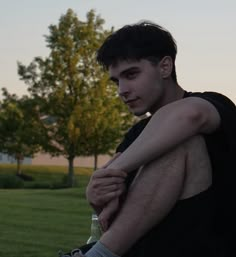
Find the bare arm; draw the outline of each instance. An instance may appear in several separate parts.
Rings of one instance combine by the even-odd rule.
[[[163,107],[155,113],[143,131],[130,147],[111,163],[106,167],[111,169],[122,170],[129,172],[157,158],[175,147],[194,135],[201,133],[210,133],[218,127],[220,123],[220,118],[218,112],[212,104],[205,100],[198,97],[189,97],[172,103]],[[113,196],[107,200],[106,203],[118,196],[120,191],[113,190],[109,195]],[[89,202],[94,202],[96,205],[96,198],[91,197]],[[101,217],[101,222],[106,224],[106,215],[103,221]],[[91,186],[88,191],[92,192]],[[105,205],[102,205],[101,211]],[[104,191],[103,193],[103,200],[104,198]]]
[[[194,135],[201,133],[210,133],[218,127],[220,123],[220,117],[215,107],[209,102],[198,97],[190,97],[173,102],[163,107],[156,112],[138,138],[132,143],[130,147],[113,162],[107,167],[114,169],[120,169],[129,172],[143,165],[167,152]]]
[[[178,147],[178,148],[145,166],[142,168],[131,187],[128,193],[127,198],[117,216],[107,231],[103,235],[100,240],[106,247],[114,253],[120,255],[124,254],[136,241],[152,227],[160,222],[169,212],[173,207],[178,199],[179,199],[182,192],[185,174],[185,153],[182,147]],[[142,192],[142,197],[136,193],[138,192]]]

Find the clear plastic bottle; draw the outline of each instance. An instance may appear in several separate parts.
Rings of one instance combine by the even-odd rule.
[[[101,229],[98,221],[98,216],[96,214],[92,214],[91,229],[91,233],[89,239],[87,240],[87,244],[98,241],[100,237],[102,232],[101,233]]]

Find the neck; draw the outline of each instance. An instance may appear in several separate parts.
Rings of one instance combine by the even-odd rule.
[[[167,81],[169,82],[165,83],[167,85],[164,85],[166,89],[162,100],[163,100],[158,108],[153,112],[151,112],[152,114],[160,108],[172,102],[182,99],[184,95],[184,91],[183,88],[176,83],[172,81]]]
[[[174,89],[172,91],[171,89],[169,101],[168,103],[179,100],[183,98],[185,90],[184,92],[183,88],[177,84],[175,83],[173,86]]]

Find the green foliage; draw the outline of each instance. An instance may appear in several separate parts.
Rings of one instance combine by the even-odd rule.
[[[61,16],[58,25],[49,25],[49,35],[46,36],[46,43],[50,50],[49,56],[45,58],[36,57],[27,67],[20,63],[18,65],[18,72],[21,78],[28,86],[28,90],[31,96],[37,104],[37,109],[41,118],[41,126],[45,131],[41,137],[41,144],[44,150],[52,155],[64,155],[68,160],[69,186],[74,183],[73,161],[76,156],[85,155],[95,155],[107,153],[115,148],[123,133],[132,120],[130,115],[118,98],[115,87],[109,83],[107,74],[99,67],[96,61],[96,51],[106,37],[113,30],[107,31],[103,29],[104,20],[97,16],[93,10],[88,12],[86,22],[80,21],[75,13],[70,8],[66,14]]]
[[[8,189],[19,188],[23,188],[24,184],[24,183],[20,178],[15,175],[11,174],[0,174],[0,188]]]
[[[11,156],[15,157],[18,163],[18,167],[17,172],[20,173],[20,165],[21,161],[24,156],[31,157],[40,149],[39,145],[41,136],[42,135],[40,129],[36,114],[33,107],[33,100],[25,96],[19,98],[15,95],[9,94],[7,90],[3,87],[3,99],[1,104],[0,113],[0,152],[4,152]]]

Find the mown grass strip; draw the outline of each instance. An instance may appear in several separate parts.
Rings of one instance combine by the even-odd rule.
[[[87,169],[81,173],[78,168],[76,175],[79,182],[79,186],[75,188],[54,190],[46,189],[41,190],[37,189],[0,189],[0,256],[21,257],[57,257],[57,252],[61,249],[66,252],[80,245],[84,244],[89,236],[90,230],[91,215],[92,211],[85,198],[85,189],[92,171]],[[42,171],[40,166],[38,169],[27,171],[29,175],[33,174],[35,180],[42,179],[39,174],[45,173],[44,179],[51,180],[50,173],[56,176],[67,171],[56,171],[55,167]],[[11,166],[7,172],[14,172]],[[0,169],[0,174],[3,168],[1,164]]]

